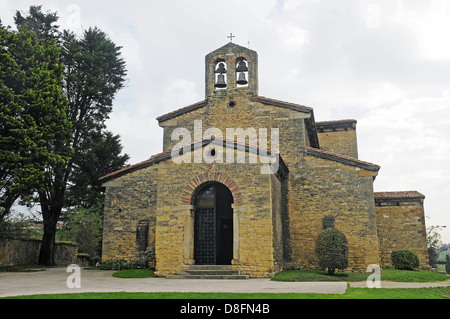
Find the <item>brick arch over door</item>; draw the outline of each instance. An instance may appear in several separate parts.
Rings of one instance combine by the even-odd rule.
[[[195,192],[199,186],[207,182],[218,182],[225,185],[230,191],[233,197],[234,203],[242,203],[242,195],[236,183],[229,177],[222,173],[218,173],[210,172],[208,173],[204,173],[198,176],[191,180],[185,188],[182,197],[182,204],[192,205],[195,193]]]

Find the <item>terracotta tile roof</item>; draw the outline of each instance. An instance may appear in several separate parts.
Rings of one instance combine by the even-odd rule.
[[[374,195],[375,199],[424,199],[425,195],[421,194],[420,192],[414,191],[395,191],[393,192],[375,192]]]
[[[279,107],[286,108],[306,113],[310,113],[313,109],[309,107],[297,104],[282,101],[268,98],[260,96],[256,96],[254,99],[259,102],[270,105]],[[203,100],[194,104],[175,110],[171,112],[158,117],[157,119],[160,123],[167,120],[189,112],[200,108],[205,106],[208,102],[207,100]]]
[[[156,119],[160,122],[165,121],[169,119],[180,115],[186,113],[200,108],[206,105],[207,104],[207,100],[203,100],[194,104],[178,109],[166,114],[159,117]]]
[[[313,111],[313,108],[302,105],[292,103],[278,100],[264,97],[260,96],[255,96],[254,100],[261,103],[279,107],[286,108],[305,113],[309,113]]]
[[[343,119],[345,120],[326,121],[318,122],[314,123],[316,124],[316,128],[318,133],[322,133],[326,131],[342,131],[355,130],[356,128],[357,121],[356,120],[348,119]]]
[[[129,166],[128,166],[122,169],[111,173],[99,178],[99,180],[105,182],[108,180],[110,180],[129,173],[138,169],[140,169],[152,165],[152,159],[151,159]]]
[[[137,170],[145,168],[155,164],[161,161],[171,158],[172,150],[166,150],[166,151],[153,155],[149,159],[122,169],[111,173],[104,176],[99,179],[102,182],[106,182]],[[203,147],[215,142],[219,144],[222,142],[224,147],[228,147],[230,144],[226,142],[232,142],[234,147],[242,146],[246,152],[255,151],[259,154],[262,150],[264,154],[270,155],[273,153],[270,148],[264,148],[246,143],[245,144],[236,142],[230,140],[222,139],[206,139],[201,141]],[[192,143],[190,146],[192,151],[196,144],[196,143]],[[285,166],[284,162],[280,155],[280,160]],[[184,147],[180,147],[181,150]]]
[[[340,154],[315,148],[310,147],[306,146],[305,149],[306,154],[316,156],[325,159],[331,160],[345,164],[358,167],[372,171],[379,171],[380,166],[369,162],[367,162]]]
[[[320,125],[323,126],[327,125],[344,124],[352,124],[357,123],[357,120],[351,119],[344,119],[342,120],[324,121],[322,121],[316,122],[316,125]]]

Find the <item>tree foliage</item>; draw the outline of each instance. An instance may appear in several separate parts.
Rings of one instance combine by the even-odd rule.
[[[126,74],[125,62],[121,57],[121,48],[115,45],[106,34],[97,28],[90,28],[79,38],[69,31],[60,32],[56,24],[58,17],[56,13],[43,13],[40,6],[31,6],[28,13],[17,12],[14,20],[18,28],[18,33],[5,33],[1,41],[8,41],[2,48],[0,76],[5,78],[0,89],[4,101],[0,101],[2,120],[11,125],[0,127],[2,133],[0,162],[2,166],[1,200],[5,202],[14,200],[21,196],[31,203],[38,203],[41,207],[44,226],[44,232],[39,259],[39,264],[54,265],[54,256],[56,225],[64,210],[75,206],[84,207],[98,203],[99,182],[94,182],[95,174],[109,167],[113,170],[122,168],[128,157],[124,155],[113,159],[121,150],[119,137],[106,132],[105,122],[111,110],[115,94],[123,87]],[[24,193],[35,196],[23,197]]]
[[[52,167],[66,163],[71,155],[70,145],[66,144],[70,139],[69,131],[71,126],[66,117],[67,101],[62,94],[62,83],[63,67],[60,60],[60,49],[54,40],[49,39],[45,40],[38,38],[35,33],[26,28],[19,28],[17,33],[3,27],[0,31],[1,51],[0,76],[2,80],[0,84],[0,170],[1,179],[0,187],[3,216],[7,213],[11,206],[17,198],[26,196],[30,197],[34,191],[44,191],[45,180],[54,173]]]
[[[427,242],[430,266],[434,268],[437,267],[437,263],[439,256],[439,251],[440,247],[442,244],[441,236],[439,232],[443,227],[441,226],[433,225],[428,227],[427,228]]]
[[[340,231],[334,228],[328,228],[321,233],[316,240],[315,252],[317,257],[319,266],[328,269],[328,273],[332,275],[336,270],[341,269],[346,269],[348,266],[348,260],[349,248],[347,239],[345,235]]]
[[[120,136],[107,131],[102,131],[98,132],[93,132],[86,137],[83,142],[78,153],[74,155],[73,160],[74,163],[67,192],[67,204],[68,208],[79,207],[87,209],[99,202],[103,202],[102,185],[99,178],[111,172],[123,167],[129,158],[127,154],[122,155],[122,148],[120,142]]]
[[[41,39],[58,39],[59,35],[59,26],[55,24],[59,19],[56,13],[49,12],[45,13],[42,12],[42,6],[31,5],[29,9],[28,13],[21,13],[19,10],[14,17],[14,22],[18,28],[26,28],[36,34],[37,37]]]
[[[70,211],[70,213],[66,215],[62,230],[58,233],[62,240],[73,241],[79,244],[78,253],[88,254],[93,259],[100,257],[101,240],[102,230],[102,219],[98,212],[102,207],[100,201],[97,205],[86,208],[76,208]]]

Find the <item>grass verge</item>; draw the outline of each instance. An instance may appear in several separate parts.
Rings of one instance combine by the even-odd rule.
[[[344,281],[349,282],[366,281],[370,273],[349,273],[341,272],[331,276],[325,271],[321,270],[294,270],[290,271],[283,271],[275,275],[271,280],[278,281],[309,282],[314,281]],[[445,274],[422,270],[408,271],[410,270],[386,269],[382,269],[381,280],[400,282],[429,282],[444,281],[450,279],[450,277]]]
[[[184,299],[188,300],[215,299],[221,299],[228,300],[237,299],[241,300],[246,299],[445,299],[450,300],[450,287],[440,287],[438,288],[422,288],[400,289],[386,289],[350,288],[343,294],[324,294],[302,293],[211,293],[128,293],[124,292],[112,293],[91,293],[69,294],[39,295],[28,296],[10,297],[3,299],[76,299],[80,300],[89,299],[123,299],[127,300],[136,299]]]
[[[113,277],[118,278],[150,278],[154,277],[154,273],[153,270],[145,269],[127,269],[125,270],[121,270],[116,272],[112,274]]]

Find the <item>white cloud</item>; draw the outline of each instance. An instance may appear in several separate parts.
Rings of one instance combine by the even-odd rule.
[[[183,79],[174,79],[169,81],[167,85],[163,90],[161,97],[162,97],[161,101],[162,105],[160,112],[169,112],[174,110],[197,102],[203,99],[203,97],[200,98],[196,93],[196,89],[197,85],[189,80]]]
[[[308,31],[292,24],[281,26],[277,28],[278,33],[278,37],[281,38],[282,43],[283,43],[287,50],[299,50],[305,45],[309,43],[309,35]]]
[[[378,4],[374,3],[369,3],[365,9],[365,12],[366,24],[369,29],[376,29],[381,28],[381,17],[382,13],[381,8]]]
[[[393,14],[393,19],[408,26],[417,36],[419,40],[418,43],[423,59],[440,60],[450,60],[450,44],[443,36],[447,30],[450,30],[450,3],[446,0],[431,0],[426,8],[421,8],[422,10],[409,6],[403,2],[400,2],[394,15]]]

